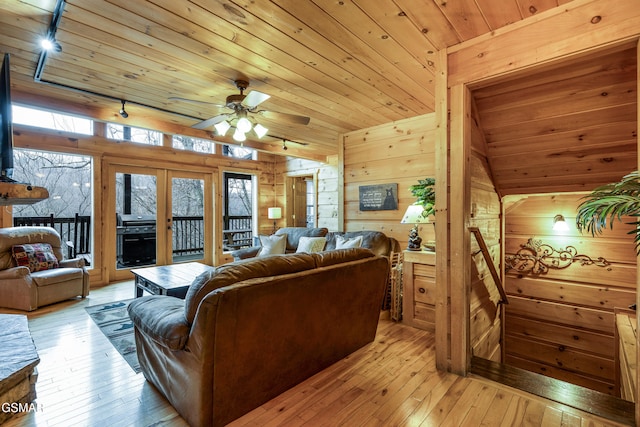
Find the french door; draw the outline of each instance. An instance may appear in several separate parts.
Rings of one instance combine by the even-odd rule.
[[[163,169],[113,165],[110,172],[110,188],[107,206],[110,211],[116,213],[107,215],[107,236],[110,236],[106,256],[108,260],[110,280],[123,280],[131,277],[129,269],[193,261],[199,261],[211,264],[213,259],[213,191],[212,176],[208,174]]]

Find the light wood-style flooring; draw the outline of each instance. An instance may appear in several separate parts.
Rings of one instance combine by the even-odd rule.
[[[432,334],[386,320],[380,320],[376,341],[233,422],[232,426],[478,426],[618,426],[622,425],[474,376],[464,378],[437,371],[435,367],[434,338]],[[86,313],[85,307],[134,297],[133,282],[122,282],[93,290],[86,300],[77,299],[43,308],[28,314],[30,328],[41,359],[38,369],[37,393],[38,411],[12,418],[3,426],[186,426],[185,422],[159,393],[140,374],[136,375]],[[1,313],[22,313],[12,310],[0,309]]]

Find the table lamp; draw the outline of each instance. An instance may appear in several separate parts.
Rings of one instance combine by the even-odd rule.
[[[282,218],[282,212],[280,207],[271,207],[269,208],[268,209],[268,219],[273,220],[274,220],[273,225],[273,233],[277,232],[276,231],[276,220]]]
[[[429,218],[423,215],[424,207],[420,205],[409,205],[401,221],[402,224],[410,223],[415,224],[409,235],[407,250],[416,251],[420,251],[422,239],[418,233],[418,224],[423,223],[429,223]]]

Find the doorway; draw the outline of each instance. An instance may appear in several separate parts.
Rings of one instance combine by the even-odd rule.
[[[113,244],[107,244],[107,256],[111,280],[122,280],[130,278],[130,269],[156,265],[163,265],[182,262],[197,261],[213,264],[213,180],[210,174],[115,165],[110,168],[110,188],[107,208],[114,213],[106,216],[107,235]]]
[[[286,207],[286,222],[287,226],[303,227],[310,228],[317,227],[318,220],[317,207],[317,174],[293,176],[287,176],[285,189]]]

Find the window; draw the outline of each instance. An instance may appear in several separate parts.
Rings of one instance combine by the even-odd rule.
[[[314,182],[312,178],[305,178],[306,188],[306,227],[311,228],[315,227],[315,191]]]
[[[253,204],[253,176],[248,174],[232,173],[224,172],[223,219],[223,246],[224,250],[234,250],[243,247],[248,247],[252,245]]]
[[[93,135],[93,121],[88,119],[78,117],[35,108],[13,105],[12,108],[13,123],[43,128],[63,131],[81,134]]]
[[[256,151],[251,149],[246,148],[241,146],[227,145],[222,145],[222,154],[226,156],[242,159],[249,159],[247,160],[255,159]]]
[[[66,242],[74,242],[79,245],[76,234],[81,226],[90,222],[92,211],[92,158],[87,156],[19,149],[14,149],[14,179],[18,181],[47,188],[50,198],[31,205],[17,205],[13,206],[14,225],[41,225],[52,226],[60,233],[63,244],[63,251],[65,256],[75,256],[69,244],[65,249]],[[91,231],[87,233],[84,229],[82,238],[86,239],[80,246],[87,248],[85,254],[88,262],[91,258]]]
[[[186,136],[178,135],[174,135],[172,140],[172,144],[173,148],[178,149],[197,152],[202,153],[206,153],[210,154],[214,153],[214,149],[215,143],[209,140],[203,139],[194,138]]]
[[[139,128],[132,127],[111,123],[107,123],[107,138],[156,146],[162,146],[163,136],[161,132]]]

